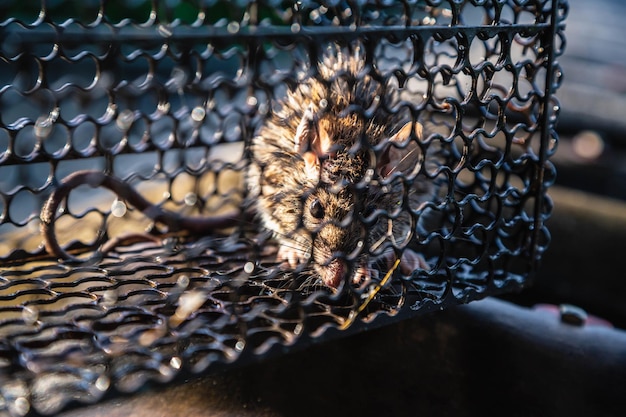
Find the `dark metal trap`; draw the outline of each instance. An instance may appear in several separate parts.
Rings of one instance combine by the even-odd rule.
[[[116,392],[134,392],[147,382],[168,382],[177,378],[241,364],[422,313],[524,287],[533,274],[550,239],[544,224],[552,209],[546,190],[556,175],[549,159],[556,147],[555,125],[560,106],[553,94],[563,78],[556,59],[564,48],[565,1],[517,1],[279,2],[275,1],[201,2],[182,0],[164,3],[139,1],[125,7],[115,2],[53,2],[35,10],[14,1],[0,7],[0,369],[0,412],[7,415],[52,414],[71,404],[90,403]],[[403,189],[397,210],[354,209],[343,227],[356,222],[361,231],[381,221],[390,223],[379,257],[365,232],[354,255],[338,254],[346,270],[337,289],[325,284],[306,261],[293,268],[276,258],[280,244],[255,217],[246,176],[254,156],[253,140],[289,94],[310,79],[321,84],[371,82],[376,95],[342,110],[359,123],[376,118],[423,127],[421,137],[411,132],[406,147],[415,146],[423,158],[387,183]],[[358,54],[360,65],[354,73],[339,67],[330,77],[319,63],[332,53]],[[380,159],[386,148],[359,137],[346,155]],[[410,205],[410,195],[421,180],[435,183],[436,191],[418,207]],[[373,183],[360,179],[345,185],[355,208]],[[180,220],[221,217],[230,220],[208,233]],[[419,253],[419,268],[403,272],[404,252]],[[405,242],[397,243],[393,222],[411,224]],[[363,264],[370,271],[362,280],[349,278]],[[119,192],[129,186],[140,194],[144,203]],[[375,162],[372,181],[387,182]],[[335,156],[330,150],[320,159],[322,165]],[[84,181],[70,185],[72,179],[87,172]],[[60,189],[68,193],[50,206]],[[371,262],[356,261],[369,253]],[[312,236],[323,235],[323,225]]]

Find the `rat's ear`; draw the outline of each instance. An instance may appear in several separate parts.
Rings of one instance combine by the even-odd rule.
[[[380,175],[384,178],[388,177],[395,172],[399,172],[405,174],[409,174],[414,171],[421,158],[422,151],[418,144],[413,140],[411,140],[411,130],[414,125],[414,130],[415,138],[419,140],[422,139],[423,129],[421,124],[417,122],[408,122],[395,134],[384,141],[385,145],[380,154],[377,161],[377,168]]]
[[[312,107],[309,107],[304,113],[302,118],[296,130],[294,141],[295,151],[302,156],[307,152],[311,151],[319,158],[324,156],[328,156],[332,144],[327,131],[321,125],[318,118],[314,113]]]

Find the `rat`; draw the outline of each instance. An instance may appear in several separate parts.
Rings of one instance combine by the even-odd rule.
[[[312,75],[290,90],[256,132],[250,147],[252,157],[245,176],[249,196],[246,205],[252,209],[261,226],[270,231],[279,243],[277,258],[294,269],[302,264],[312,265],[312,269],[326,286],[336,290],[345,280],[357,284],[376,277],[375,262],[380,259],[389,266],[395,258],[394,245],[401,253],[400,270],[407,275],[417,269],[430,269],[422,255],[405,247],[419,228],[417,216],[409,214],[408,207],[419,213],[425,203],[433,200],[436,186],[420,171],[425,162],[422,124],[404,116],[383,111],[381,106],[385,99],[387,108],[395,104],[397,99],[394,93],[384,95],[384,88],[367,73],[360,48],[348,53],[336,46],[328,50],[319,63],[317,76]],[[66,252],[56,240],[54,229],[55,215],[59,206],[73,188],[83,184],[108,188],[151,219],[165,224],[173,230],[187,230],[200,234],[237,225],[239,213],[210,217],[187,217],[163,209],[145,200],[132,186],[110,175],[95,171],[79,171],[65,178],[49,197],[41,212],[41,229],[47,251],[63,259],[79,260]],[[120,238],[108,241],[100,249],[101,254],[113,246]]]
[[[376,277],[375,260],[381,257],[389,267],[395,257],[393,246],[402,251],[400,266],[402,272],[408,275],[416,269],[430,269],[423,256],[405,247],[418,229],[419,219],[409,214],[408,207],[417,212],[434,199],[436,188],[432,180],[418,176],[425,161],[425,149],[417,142],[422,142],[424,131],[420,123],[400,114],[391,114],[381,108],[385,99],[387,108],[397,104],[394,92],[385,95],[383,86],[366,71],[364,58],[358,48],[353,52],[344,52],[340,47],[330,48],[318,65],[318,75],[309,77],[290,90],[258,131],[251,144],[252,162],[247,175],[247,183],[255,211],[262,225],[273,233],[279,244],[278,259],[286,262],[293,268],[305,263],[310,263],[325,285],[336,289],[347,279],[355,284]]]

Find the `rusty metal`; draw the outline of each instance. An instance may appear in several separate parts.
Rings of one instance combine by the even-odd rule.
[[[46,415],[122,392],[134,392],[148,382],[167,382],[284,353],[290,349],[360,331],[411,316],[521,288],[528,283],[551,238],[544,224],[552,209],[546,191],[556,175],[549,159],[556,149],[559,102],[553,95],[563,79],[557,60],[565,45],[566,0],[341,2],[211,1],[134,2],[125,8],[115,2],[43,2],[39,10],[9,1],[0,11],[0,415]],[[381,281],[333,291],[298,269],[292,271],[276,261],[277,244],[244,213],[233,228],[201,236],[153,221],[103,187],[77,186],[52,214],[59,245],[79,260],[60,260],[46,252],[39,228],[43,203],[70,174],[87,169],[105,173],[140,191],[144,198],[157,206],[186,216],[213,216],[239,208],[247,199],[242,174],[249,164],[248,144],[275,104],[317,62],[324,45],[357,43],[364,48],[371,73],[389,90],[397,90],[403,106],[387,111],[418,113],[430,132],[427,140],[441,147],[444,162],[426,174],[440,182],[442,190],[428,208],[439,214],[437,227],[415,237],[410,246],[423,253],[431,267],[404,277],[396,266],[381,270]],[[99,245],[129,233],[138,238],[121,239],[102,252]]]

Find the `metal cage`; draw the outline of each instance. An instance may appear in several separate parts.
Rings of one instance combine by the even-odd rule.
[[[69,405],[91,403],[111,394],[136,391],[147,382],[161,382],[241,364],[412,316],[522,287],[529,281],[550,239],[544,223],[552,209],[546,191],[556,176],[549,159],[556,149],[559,104],[554,95],[563,77],[556,58],[564,51],[565,0],[246,1],[195,0],[118,2],[109,0],[46,2],[35,8],[13,0],[0,5],[0,411],[2,415],[53,414]],[[254,157],[252,141],[294,90],[311,79],[328,86],[321,63],[330,55],[359,53],[358,75],[338,72],[337,79],[373,80],[379,94],[369,108],[352,103],[357,118],[380,117],[393,123],[400,116],[424,127],[419,146],[425,156],[412,178],[395,178],[408,189],[417,181],[431,181],[437,189],[418,209],[402,202],[397,215],[379,209],[375,216],[391,223],[406,211],[413,220],[408,243],[386,247],[399,260],[408,248],[420,254],[423,267],[404,274],[397,262],[379,262],[362,283],[345,279],[336,289],[323,284],[305,261],[294,269],[277,259],[278,244],[254,215],[246,176]],[[208,234],[176,221],[182,218],[216,218],[226,213],[235,221]],[[119,193],[130,186],[141,195],[144,206]],[[379,157],[380,149],[359,138],[364,150]],[[425,228],[418,219],[426,214],[437,219]],[[353,259],[343,253],[349,271],[358,269]],[[149,211],[176,213],[164,220]],[[436,163],[429,164],[429,149],[436,149]]]

